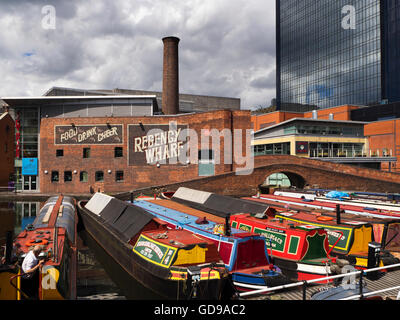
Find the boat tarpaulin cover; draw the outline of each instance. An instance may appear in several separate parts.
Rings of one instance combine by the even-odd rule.
[[[124,241],[128,241],[142,230],[144,226],[148,224],[154,217],[154,216],[143,209],[136,206],[112,197],[98,193],[95,195],[97,200],[100,200],[101,206],[95,206],[99,213],[98,214],[106,223],[117,231],[122,236]],[[106,198],[112,198],[108,201],[104,201],[103,196]],[[93,198],[92,198],[84,208],[88,209],[88,205]]]
[[[212,213],[219,216],[226,217],[227,215],[241,213],[250,213],[254,214],[261,213],[266,213],[269,207],[268,205],[235,198],[211,193],[207,193],[208,195],[206,199],[204,198],[205,192],[181,187],[177,191],[173,196],[172,200],[185,204],[196,209],[197,209]]]
[[[332,191],[326,194],[327,199],[328,198],[337,199],[346,198],[344,197],[349,197],[349,194],[348,194],[344,192],[336,191]]]
[[[99,215],[106,205],[110,202],[113,197],[100,193],[95,193],[91,199],[89,200],[85,206],[86,209],[93,213],[97,215]]]

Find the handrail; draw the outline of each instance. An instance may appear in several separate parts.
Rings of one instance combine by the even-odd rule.
[[[341,278],[347,277],[353,275],[363,274],[376,271],[382,270],[386,270],[400,267],[400,263],[396,264],[387,266],[355,271],[343,274],[326,277],[298,282],[279,286],[262,289],[241,293],[239,294],[241,298],[242,297],[261,294],[270,292],[289,288],[298,287],[319,282]]]
[[[11,285],[12,286],[18,291],[27,299],[29,300],[30,298],[29,296],[25,294],[22,290],[12,283],[13,280],[19,277],[21,277],[27,274],[28,273],[21,273],[11,277],[9,281]]]
[[[381,293],[394,290],[400,289],[400,286],[395,286],[397,287],[392,287],[385,289],[378,290],[373,292],[369,292],[362,295],[362,297],[366,297],[374,295],[378,293]],[[361,297],[361,295],[355,295],[353,296],[340,299],[338,300],[353,300]]]

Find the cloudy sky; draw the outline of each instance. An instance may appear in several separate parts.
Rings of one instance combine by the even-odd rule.
[[[0,0],[0,96],[40,96],[53,86],[87,89],[108,89],[117,88],[162,91],[162,62],[163,50],[162,37],[175,35],[181,39],[179,46],[179,59],[180,93],[211,95],[241,98],[242,109],[270,104],[271,99],[275,97],[275,0],[69,0]],[[47,10],[46,5],[51,5],[55,10],[55,21],[51,11]]]

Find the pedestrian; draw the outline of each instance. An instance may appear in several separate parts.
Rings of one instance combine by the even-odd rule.
[[[21,289],[28,297],[37,299],[38,295],[39,283],[39,278],[37,270],[44,264],[44,260],[39,260],[39,255],[43,249],[40,245],[36,245],[26,256],[22,264],[22,270],[24,274],[21,278]]]

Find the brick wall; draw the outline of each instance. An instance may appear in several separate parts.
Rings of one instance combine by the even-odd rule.
[[[15,138],[14,133],[14,121],[8,113],[0,115],[0,178],[0,187],[4,187],[8,186],[9,179],[10,175],[14,173],[14,161],[15,149],[14,142]]]
[[[369,147],[372,153],[381,156],[386,152],[397,158],[398,163],[393,163],[391,169],[394,172],[400,172],[400,120],[388,120],[386,121],[382,121],[369,123],[364,126],[364,133],[367,138],[368,136],[369,143]],[[382,163],[382,170],[389,170],[389,163]]]
[[[91,187],[95,191],[99,190],[107,192],[120,192],[160,184],[164,184],[198,178],[198,164],[180,165],[161,165],[159,169],[153,165],[128,166],[127,124],[167,124],[171,121],[175,121],[179,124],[187,124],[189,128],[195,129],[199,139],[198,148],[200,144],[200,135],[201,129],[216,129],[220,131],[224,129],[250,129],[250,111],[232,111],[222,110],[220,111],[174,116],[135,117],[123,118],[73,118],[65,119],[45,118],[41,120],[40,158],[39,163],[40,189],[41,193],[89,193]],[[123,124],[123,158],[114,158],[114,145],[54,145],[54,126],[59,125],[71,125],[72,122],[76,125],[91,124]],[[221,139],[221,164],[215,164],[215,175],[231,171],[233,167],[229,164],[224,164],[224,139]],[[104,171],[104,182],[95,182],[95,171]],[[64,171],[74,171],[78,173],[72,175],[72,181],[64,182]],[[115,174],[116,170],[124,172],[124,180],[120,182],[115,182]],[[90,147],[91,151],[90,159],[83,159],[82,155],[84,147]],[[51,171],[59,171],[59,182],[51,182]],[[81,171],[86,171],[88,175],[88,182],[80,182],[79,175]],[[56,149],[63,149],[64,157],[56,157]],[[107,170],[113,170],[109,175]],[[201,148],[210,148],[205,145]],[[46,169],[48,173],[44,174]]]
[[[400,189],[400,177],[399,175],[366,168],[360,168],[342,164],[338,164],[286,155],[282,156],[260,156],[255,158],[255,169],[250,175],[238,175],[234,172],[225,173],[211,177],[188,180],[177,183],[172,183],[165,185],[157,184],[150,188],[144,188],[131,191],[136,195],[143,193],[150,195],[159,191],[174,191],[182,186],[199,190],[228,195],[242,196],[256,194],[258,190],[259,185],[263,183],[267,177],[273,173],[282,172],[288,174],[290,178],[306,185],[329,189],[362,191],[369,192],[398,192]],[[123,199],[129,199],[129,193],[116,195]]]
[[[329,114],[333,114],[335,120],[347,121],[351,121],[351,110],[357,109],[360,108],[356,106],[344,105],[342,106],[341,106],[325,109],[318,110],[318,119],[323,119],[328,120],[329,118]],[[312,118],[312,112],[308,112],[304,114],[304,118]]]

